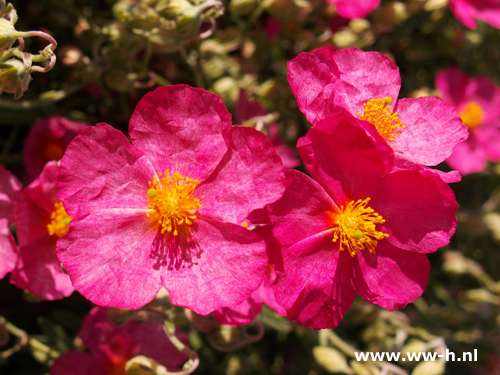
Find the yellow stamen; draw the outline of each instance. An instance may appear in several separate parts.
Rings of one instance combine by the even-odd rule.
[[[248,223],[244,221],[244,222],[241,223],[242,227],[247,228],[248,228]]]
[[[340,251],[347,249],[351,256],[355,256],[358,251],[367,248],[371,253],[375,253],[378,241],[390,235],[376,230],[376,224],[380,224],[385,222],[381,215],[375,212],[371,207],[367,206],[370,198],[364,200],[350,201],[345,207],[342,205],[339,212],[334,214],[334,220],[336,227],[334,231],[333,243],[340,239]]]
[[[470,101],[472,102],[468,102],[466,106],[459,114],[462,120],[463,124],[467,126],[468,128],[472,129],[482,124],[485,117],[485,112],[478,102]]]
[[[152,222],[161,226],[161,233],[167,232],[177,236],[183,225],[191,225],[196,218],[195,210],[201,208],[199,199],[191,197],[199,181],[183,176],[176,172],[172,176],[167,169],[163,178],[161,173],[154,177],[153,181],[149,181],[149,188],[147,192],[148,200],[148,207],[150,210],[146,215],[151,218]]]
[[[51,215],[51,222],[47,226],[47,230],[50,236],[55,236],[59,238],[66,234],[69,228],[69,224],[72,219],[66,212],[62,202],[59,202],[54,205],[54,209]]]
[[[374,125],[376,129],[383,138],[389,141],[393,141],[402,131],[406,126],[402,124],[398,116],[398,114],[389,109],[393,108],[389,105],[392,101],[391,97],[386,97],[383,99],[378,98],[376,99],[372,99],[363,105],[364,110],[363,113],[358,113],[361,120],[367,121]]]

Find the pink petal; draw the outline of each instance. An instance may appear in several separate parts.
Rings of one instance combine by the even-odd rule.
[[[214,315],[218,323],[223,324],[229,325],[235,327],[245,325],[251,323],[256,316],[262,311],[262,302],[257,301],[257,300],[254,296],[260,288],[252,293],[252,295],[241,303],[233,307],[227,307],[214,311]]]
[[[500,119],[488,124],[484,124],[481,128],[476,129],[475,135],[480,143],[482,144],[486,157],[490,160],[494,162],[500,161]]]
[[[108,371],[110,364],[104,356],[98,357],[88,352],[81,352],[74,350],[62,354],[53,364],[50,370],[50,375],[108,375]]]
[[[391,144],[397,155],[418,164],[429,165],[436,165],[445,160],[452,152],[454,146],[468,137],[468,132],[467,127],[463,125],[461,120],[457,112],[454,108],[437,97],[432,96],[415,99],[402,99],[397,102],[396,109],[402,122],[407,127],[402,132]]]
[[[53,237],[46,233],[44,237],[39,238],[34,242],[20,247],[20,252],[22,259],[21,266],[12,272],[10,282],[23,289],[27,289],[33,294],[40,297],[45,300],[51,300],[60,299],[69,296],[74,290],[69,276],[62,271],[60,263],[55,253],[57,238]]]
[[[331,198],[318,183],[303,173],[295,170],[286,170],[286,188],[281,199],[274,203],[268,206],[269,217],[274,224],[269,227],[282,246],[285,248],[309,237],[331,229],[330,218],[328,213],[338,208]],[[259,227],[259,234],[265,235]]]
[[[204,315],[223,307],[234,306],[248,298],[262,283],[268,259],[265,250],[265,243],[260,237],[248,230],[238,225],[206,220],[200,217],[193,223],[191,235],[185,238],[178,236],[176,245],[193,258],[191,264],[178,267],[165,267],[161,269],[162,283],[169,292],[173,304],[190,308],[199,314]]]
[[[283,185],[284,177],[282,164],[272,145],[263,133],[251,128],[233,127],[231,133],[231,142],[228,151],[217,168],[210,177],[201,183],[196,189],[195,193],[200,199],[202,207],[198,212],[201,216],[218,220],[240,224],[245,221],[252,210],[262,208],[267,204],[274,202],[281,197],[284,189]]]
[[[73,218],[79,215],[80,211],[87,212],[104,208],[113,209],[147,208],[147,199],[148,181],[153,180],[155,172],[147,158],[138,150],[132,146],[121,132],[106,124],[101,123],[93,127],[84,128],[68,147],[64,157],[61,162],[61,169],[58,177],[57,192],[66,209],[67,213]]]
[[[472,7],[467,0],[450,0],[449,6],[451,11],[460,22],[467,27],[472,29],[476,29],[476,22],[472,15],[473,12]]]
[[[405,159],[395,159],[394,168],[393,166],[393,171],[404,170],[411,170],[424,171],[436,174],[446,183],[451,183],[460,182],[462,178],[461,174],[457,171],[454,170],[449,172],[445,172],[413,163]]]
[[[455,230],[457,221],[455,214],[458,207],[453,191],[449,187],[441,178],[433,173],[422,171],[407,170],[392,173],[384,177],[374,189],[370,195],[370,206],[385,219],[385,223],[381,224],[382,231],[390,236],[378,243],[387,241],[401,249],[423,253],[429,253],[435,251],[440,247],[447,245]]]
[[[430,271],[430,265],[426,255],[404,251],[384,242],[380,242],[375,255],[365,250],[357,253],[354,271],[354,287],[357,293],[366,301],[377,304],[386,309],[391,311],[405,307],[408,303],[413,302],[422,295],[425,289]]]
[[[473,132],[469,138],[469,139],[456,145],[451,155],[446,161],[453,169],[457,169],[461,173],[465,175],[482,171],[486,166],[487,160],[484,147],[481,142]]]
[[[131,118],[129,132],[135,147],[151,155],[154,169],[162,172],[167,169],[201,181],[210,175],[217,166],[228,149],[231,125],[231,116],[220,98],[204,90],[183,85],[177,85],[166,87],[160,87],[144,96],[138,104]]]
[[[484,111],[485,117],[483,120],[483,125],[495,121],[497,121],[500,115],[500,89],[493,80],[487,77],[472,77],[468,82],[465,88],[464,100],[457,109],[461,111],[466,104],[471,101],[478,103]]]
[[[362,18],[366,17],[369,13],[379,6],[381,0],[327,0],[331,3],[336,7],[338,13],[342,16],[349,19]]]
[[[59,239],[57,246],[57,255],[71,278],[74,287],[88,299],[98,305],[122,308],[135,309],[143,306],[154,298],[161,287],[158,269],[164,260],[164,254],[160,254],[158,246],[154,242],[157,228],[153,228],[144,211],[128,209],[104,209],[71,222],[68,233]]]
[[[457,68],[449,68],[439,72],[436,76],[435,81],[436,88],[438,89],[442,98],[447,102],[457,108],[464,102],[464,98],[466,86],[468,81],[468,76],[461,69]]]
[[[297,322],[304,326],[316,329],[336,327],[342,319],[344,314],[352,304],[354,299],[354,290],[352,284],[352,260],[348,253],[338,251],[338,244],[332,243],[333,233],[319,235],[297,243],[291,247],[283,250],[284,268],[284,273],[279,274],[274,286],[275,297],[278,303],[287,309],[287,315],[290,320]]]
[[[7,219],[1,218],[0,221],[0,260],[1,258],[0,267],[0,279],[4,277],[8,273],[12,271],[16,266],[17,261],[19,257],[17,246],[13,237],[10,231]]]
[[[297,146],[304,164],[311,175],[325,190],[339,206],[345,203],[346,196],[351,200],[365,199],[369,193],[389,169],[393,161],[393,152],[382,138],[378,137],[376,142],[368,136],[363,128],[367,123],[348,115],[340,115],[333,118],[327,119],[311,129],[306,136],[300,139]]]
[[[18,192],[21,190],[22,186],[20,182],[11,172],[7,170],[4,166],[0,165],[0,218],[6,218],[9,224],[13,223],[14,219],[14,203],[17,197]]]
[[[264,116],[268,114],[265,108],[257,101],[249,101],[249,100],[244,89],[240,89],[239,97],[236,106],[236,115],[237,123],[240,125],[246,121],[258,116]]]

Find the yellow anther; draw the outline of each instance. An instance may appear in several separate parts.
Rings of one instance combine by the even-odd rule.
[[[149,181],[149,188],[147,192],[149,213],[148,211],[147,216],[151,218],[153,223],[158,224],[161,228],[161,233],[170,232],[175,236],[179,235],[180,229],[185,225],[191,225],[197,217],[193,212],[201,207],[199,199],[191,197],[199,181],[183,176],[176,172],[172,176],[167,169],[164,174],[159,173],[159,177],[155,176],[153,181]]]
[[[247,228],[248,227],[248,223],[244,221],[244,222],[241,223],[242,227]]]
[[[346,248],[351,256],[355,256],[357,252],[366,248],[372,253],[375,253],[378,241],[388,237],[389,235],[376,230],[376,224],[380,224],[385,222],[381,215],[375,212],[371,207],[367,206],[370,198],[364,200],[350,201],[345,207],[341,206],[340,211],[333,214],[333,217],[335,226],[333,242],[339,241],[341,252]]]
[[[465,125],[470,129],[472,129],[482,124],[485,117],[485,113],[483,109],[479,103],[472,101],[467,103],[466,107],[459,113],[463,123]]]
[[[361,120],[367,121],[374,125],[376,129],[383,138],[389,141],[393,141],[402,131],[406,126],[402,124],[398,114],[393,112],[389,104],[393,101],[390,97],[387,96],[382,99],[379,98],[373,99],[363,105],[364,111],[358,114]]]
[[[47,226],[47,232],[52,236],[56,236],[59,238],[66,234],[69,228],[69,224],[71,220],[71,218],[66,212],[62,202],[57,202],[54,206],[53,212],[51,214],[51,222]]]

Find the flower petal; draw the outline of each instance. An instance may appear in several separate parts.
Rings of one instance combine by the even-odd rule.
[[[175,246],[179,249],[183,249],[184,260],[191,256],[191,263],[184,262],[181,266],[165,267],[161,270],[162,283],[169,292],[173,304],[190,308],[200,314],[205,315],[222,307],[235,306],[246,299],[261,285],[268,260],[264,241],[251,231],[235,224],[225,223],[198,218],[192,225],[191,235],[183,237],[178,235]],[[171,243],[164,248],[168,251],[175,245]]]
[[[468,138],[468,132],[467,127],[463,125],[461,120],[455,108],[434,96],[415,99],[402,99],[397,102],[396,109],[402,122],[406,127],[402,132],[391,144],[397,155],[418,164],[429,165],[433,166],[438,164],[445,160],[452,152],[455,145]]]
[[[465,90],[468,81],[468,77],[465,72],[458,68],[448,68],[441,71],[436,75],[435,82],[436,87],[440,93],[440,96],[447,102],[452,105],[457,109],[464,100]]]
[[[262,208],[267,204],[274,202],[281,197],[284,189],[283,183],[284,179],[283,166],[271,143],[264,134],[254,129],[234,126],[231,132],[231,144],[226,154],[219,165],[209,178],[202,182],[196,189],[194,195],[200,198],[202,208],[198,210],[200,216],[222,221],[231,222],[239,225],[246,220],[252,210]]]
[[[22,189],[22,185],[18,179],[8,170],[4,166],[0,165],[0,218],[6,218],[10,225],[14,220],[14,203],[17,197],[18,192]]]
[[[375,254],[365,251],[358,252],[354,268],[354,287],[357,293],[366,301],[377,304],[386,309],[391,311],[405,307],[408,303],[413,302],[422,295],[427,283],[430,271],[430,264],[426,255],[405,251],[397,248],[388,243],[379,243]]]
[[[171,173],[178,172],[182,175],[201,181],[213,172],[228,149],[231,124],[231,116],[220,98],[204,90],[183,85],[177,85],[166,87],[160,87],[144,96],[138,104],[131,118],[129,132],[135,147],[151,155],[155,171],[162,171],[169,169]]]
[[[10,231],[7,219],[0,218],[0,259],[2,260],[0,263],[0,279],[4,277],[8,273],[12,271],[16,266],[17,261],[19,257],[18,250],[16,245],[15,240]]]
[[[335,5],[337,11],[341,16],[349,19],[364,18],[380,4],[380,0],[329,0],[327,1]]]

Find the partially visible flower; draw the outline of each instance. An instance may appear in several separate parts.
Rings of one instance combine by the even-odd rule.
[[[500,89],[489,77],[478,77],[470,78],[461,70],[457,68],[450,68],[440,72],[436,77],[436,87],[445,101],[454,106],[459,113],[464,124],[468,127],[470,135],[467,140],[456,145],[451,155],[447,160],[448,164],[453,168],[464,174],[479,172],[485,168],[487,160],[496,162],[500,161]]]
[[[165,366],[168,371],[180,371],[188,358],[186,354],[179,352],[169,340],[160,321],[151,319],[144,322],[138,322],[130,320],[120,325],[116,325],[109,319],[106,308],[95,307],[84,320],[79,335],[83,343],[90,351],[80,351],[72,350],[61,355],[51,367],[50,375],[126,375],[125,365],[128,360],[139,355],[143,355]],[[176,335],[183,341],[187,341],[185,335],[181,333]]]
[[[38,178],[20,192],[16,201],[15,218],[21,258],[16,268],[12,273],[10,282],[21,288],[27,289],[33,294],[47,300],[59,299],[70,295],[74,290],[69,277],[63,271],[56,255],[56,243],[67,231],[71,219],[66,213],[64,207],[56,195],[56,180],[59,169],[58,162],[52,161],[47,164]]]
[[[279,132],[278,124],[273,122],[268,126],[267,137],[273,145],[277,153],[280,157],[283,163],[284,168],[296,168],[300,163],[296,153],[295,149],[285,144]],[[263,106],[262,107],[258,101],[249,101],[247,96],[245,90],[241,89],[236,108],[236,113],[237,121],[241,124],[248,120],[268,115],[268,113]]]
[[[393,167],[393,152],[383,140],[370,138],[364,128],[369,125],[347,114],[343,114],[317,123],[298,144],[299,153],[308,171],[315,180],[295,170],[286,170],[287,186],[283,197],[277,202],[267,206],[272,224],[272,232],[282,246],[283,269],[276,268],[277,279],[273,286],[277,303],[286,308],[289,319],[315,329],[336,327],[352,303],[356,293],[366,300],[389,310],[399,309],[421,296],[426,286],[430,268],[426,255],[447,244],[456,227],[455,213],[458,206],[452,190],[438,175],[424,170],[400,170]]]
[[[19,257],[19,253],[18,248],[9,228],[9,225],[13,223],[14,219],[14,203],[22,186],[18,179],[9,171],[2,166],[0,166],[0,280],[8,273],[12,271],[15,267]]]
[[[496,28],[500,28],[500,2],[497,0],[450,0],[449,6],[452,12],[459,21],[468,28],[476,29],[476,18],[487,23]]]
[[[436,96],[424,97],[416,99],[397,99],[401,83],[398,68],[383,54],[376,52],[365,52],[353,47],[333,52],[329,49],[321,48],[309,53],[303,53],[288,63],[288,79],[301,110],[313,125],[342,111],[347,111],[356,117],[371,123],[373,131],[369,131],[370,136],[383,139],[394,150],[396,158],[427,166],[434,166],[445,160],[451,153],[456,144],[467,138],[468,134],[467,129],[462,123],[455,109]],[[394,102],[394,110],[390,104]]]
[[[334,5],[337,11],[341,16],[349,19],[362,18],[366,17],[367,15],[379,6],[381,0],[327,0],[329,3]]]
[[[79,292],[96,304],[125,308],[138,308],[152,300],[163,285],[168,290],[172,303],[189,308],[200,314],[208,314],[217,309],[240,303],[262,284],[268,259],[264,240],[241,225],[252,211],[281,198],[284,177],[282,164],[271,144],[262,133],[250,128],[232,126],[230,115],[219,97],[204,90],[183,85],[175,85],[159,88],[143,97],[132,114],[129,131],[133,144],[119,131],[106,124],[84,128],[69,146],[61,162],[61,169],[58,179],[58,194],[72,220],[68,233],[58,241],[58,256]]]
[[[286,317],[286,310],[278,304],[275,298],[273,290],[271,286],[276,277],[273,265],[268,265],[267,275],[262,284],[257,290],[255,290],[249,298],[238,305],[233,307],[227,307],[214,311],[214,315],[219,323],[234,326],[239,326],[251,323],[256,316],[262,311],[262,305],[264,303],[281,315]]]
[[[57,116],[51,116],[43,119],[35,124],[30,130],[23,149],[25,167],[30,181],[34,180],[41,172],[43,168],[48,161],[61,159],[68,145],[71,141],[80,131],[83,127],[91,125],[85,122],[76,122]]]
[[[22,187],[22,185],[18,179],[9,171],[5,167],[0,165],[0,218],[4,218],[8,220],[9,225],[13,223],[14,219],[14,203],[16,199],[18,194]]]

